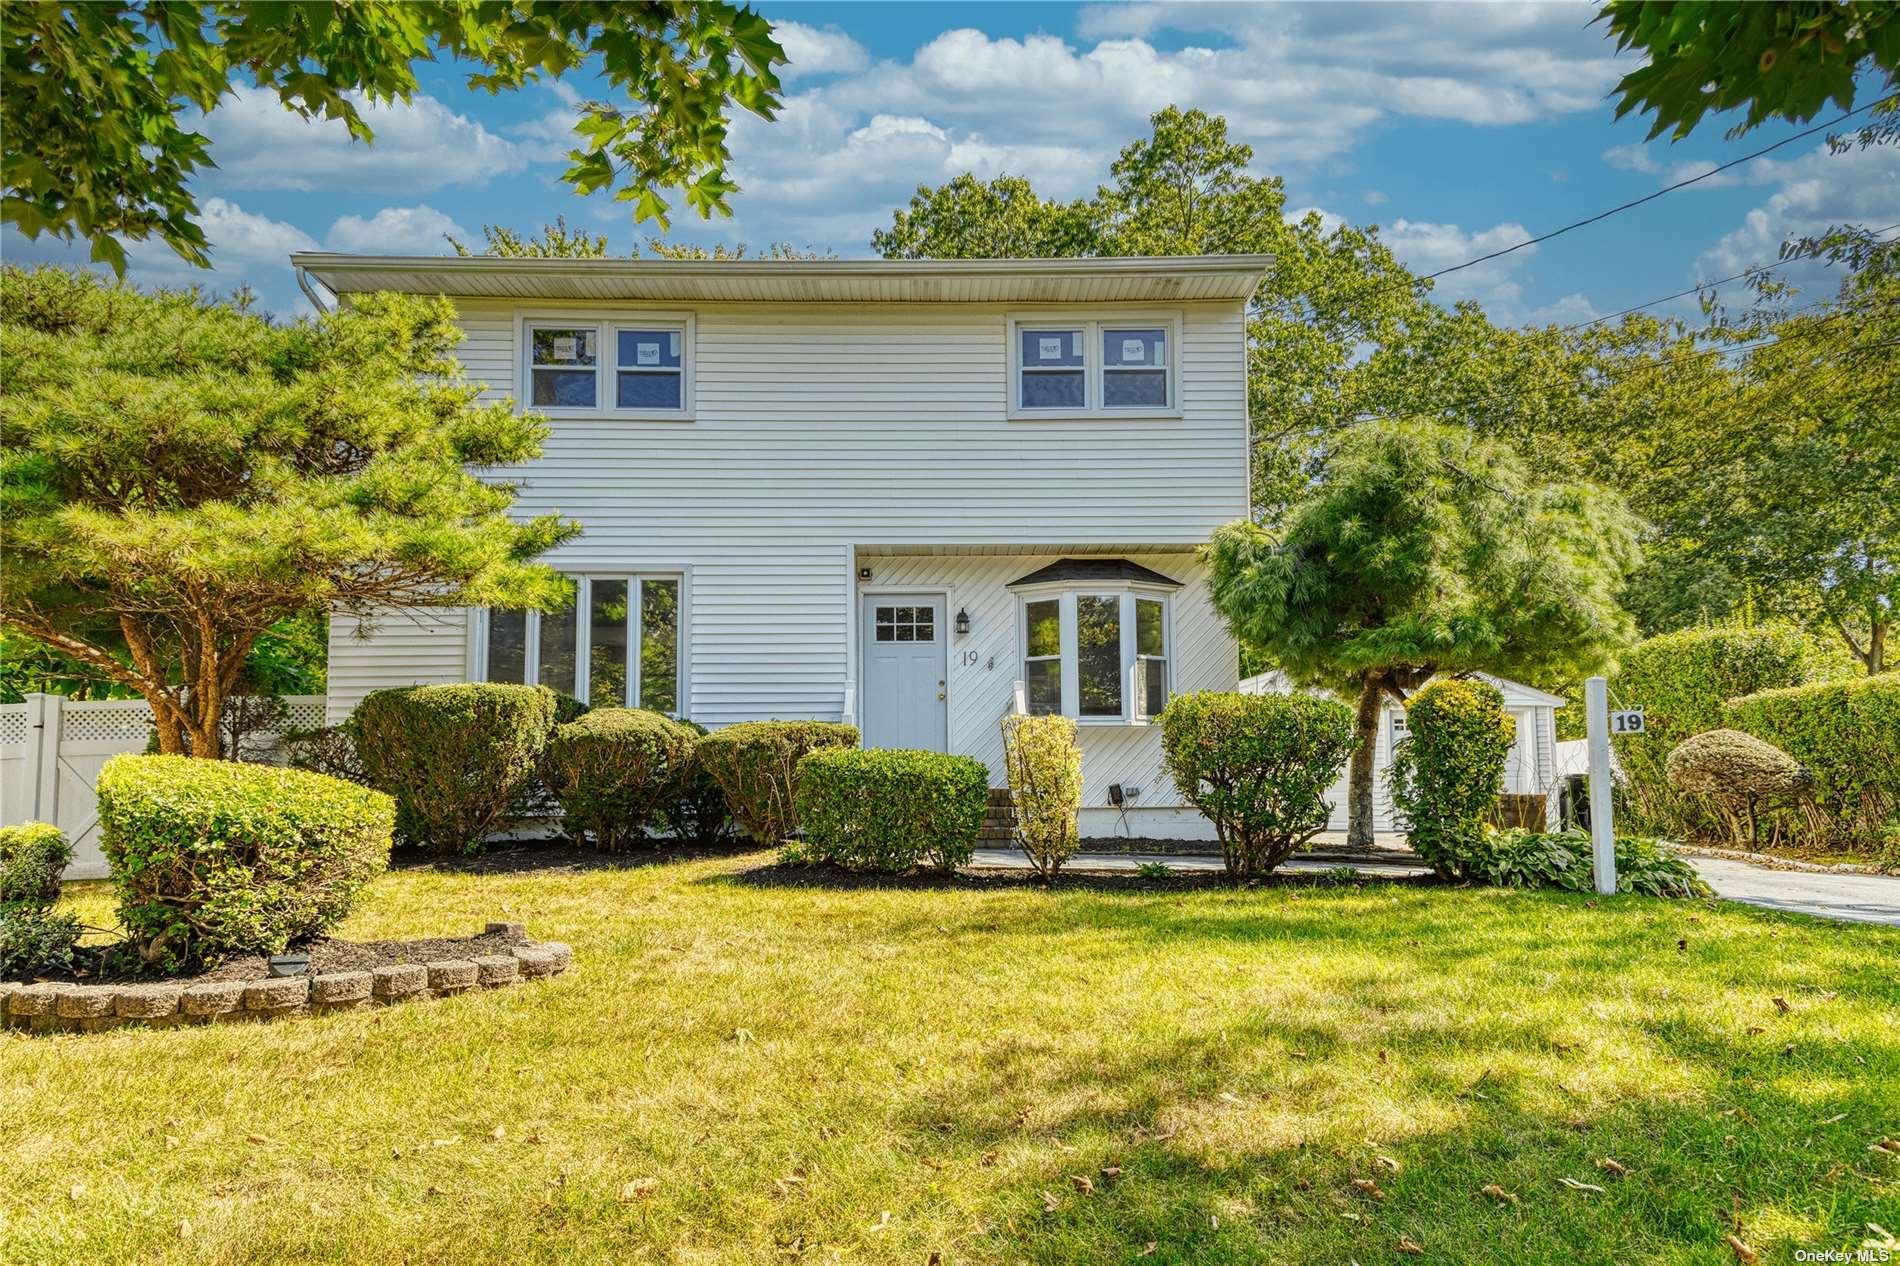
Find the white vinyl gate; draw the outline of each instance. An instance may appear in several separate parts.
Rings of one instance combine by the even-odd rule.
[[[73,701],[60,695],[28,694],[23,704],[0,705],[0,826],[39,820],[57,825],[74,848],[74,861],[64,875],[69,879],[105,877],[109,869],[100,847],[94,783],[102,765],[114,754],[145,751],[153,725],[151,710],[143,700]],[[315,728],[323,723],[324,698],[320,696],[285,697],[289,728]]]

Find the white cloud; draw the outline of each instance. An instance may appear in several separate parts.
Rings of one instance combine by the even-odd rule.
[[[1748,178],[1754,164],[1733,168],[1711,177],[1719,164],[1707,159],[1685,160],[1666,164],[1657,160],[1652,145],[1630,144],[1610,148],[1602,153],[1602,158],[1607,164],[1617,169],[1659,176],[1664,184],[1675,184],[1702,177],[1694,187],[1708,189],[1733,186]]]
[[[1368,190],[1363,195],[1363,201],[1370,206],[1377,206],[1386,204],[1391,199],[1384,193],[1377,190]]]
[[[1775,186],[1776,192],[1746,214],[1741,224],[1698,258],[1699,278],[1727,276],[1777,259],[1781,244],[1787,239],[1816,234],[1835,224],[1854,223],[1875,231],[1900,222],[1900,149],[1882,145],[1833,155],[1824,145],[1787,163],[1762,158],[1746,168],[1751,183]],[[1816,261],[1779,269],[1778,276],[1820,296],[1838,282],[1838,272]]]
[[[795,22],[779,22],[774,25],[773,34],[787,52],[788,64],[780,68],[780,77],[787,81],[804,76],[854,72],[865,69],[870,63],[869,55],[856,41],[835,26],[819,29]]]
[[[307,120],[283,108],[272,93],[240,88],[199,124],[212,141],[219,166],[209,178],[219,187],[235,189],[309,190],[338,188],[416,194],[452,185],[482,185],[502,174],[518,172],[541,153],[489,132],[481,123],[453,111],[432,97],[421,94],[408,104],[357,103],[375,138],[371,145],[353,141],[340,120]]]
[[[451,253],[445,235],[465,240],[470,236],[467,230],[447,215],[425,204],[412,207],[385,207],[369,220],[350,214],[339,218],[326,234],[325,243],[329,249],[346,252],[403,255],[438,255]]]

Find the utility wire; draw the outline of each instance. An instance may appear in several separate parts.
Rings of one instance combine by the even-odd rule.
[[[1499,258],[1568,233],[1644,204],[1707,179],[1741,164],[1752,161],[1791,143],[1832,128],[1861,113],[1898,98],[1889,97],[1870,102],[1823,124],[1819,124],[1755,151],[1731,160],[1700,174],[1669,185],[1638,198],[1518,243],[1419,277],[1414,281],[1428,281]]]
[[[1561,332],[1568,332],[1614,320],[1652,307],[1726,284],[1755,274],[1768,272],[1780,267],[1814,256],[1824,249],[1824,243],[1818,242],[1807,250],[1776,261],[1753,265],[1733,275],[1712,281],[1700,282],[1693,287],[1609,314],[1563,327]],[[1871,236],[1878,238],[1900,227],[1900,223],[1896,223],[1871,232]]]

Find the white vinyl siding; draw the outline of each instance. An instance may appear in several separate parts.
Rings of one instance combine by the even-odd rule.
[[[690,571],[691,719],[711,725],[764,717],[837,719],[850,681],[854,547],[1035,551],[1042,557],[1197,547],[1220,525],[1247,513],[1247,439],[1243,309],[1239,302],[1181,304],[1174,354],[1179,417],[1075,418],[1056,426],[1027,425],[1009,418],[1008,304],[708,304],[692,310],[692,425],[632,424],[608,416],[554,417],[540,461],[493,475],[521,482],[520,515],[558,513],[582,522],[585,533],[548,557],[563,572]],[[522,321],[593,315],[600,324],[644,328],[656,315],[621,304],[576,305],[463,299],[460,357],[488,400],[516,398],[526,358],[517,341]],[[411,643],[393,643],[367,660],[347,659],[332,670],[333,699],[359,697],[358,674],[407,675]],[[441,680],[465,680],[472,670],[461,659]],[[1094,308],[1081,305],[1068,319],[1094,319]]]

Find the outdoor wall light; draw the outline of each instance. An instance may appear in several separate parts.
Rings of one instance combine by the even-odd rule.
[[[960,608],[955,617],[954,628],[957,635],[967,635],[970,630],[970,619],[966,609]]]
[[[290,952],[272,956],[267,959],[267,965],[270,975],[274,977],[285,977],[303,974],[310,966],[310,957],[308,953],[300,952]]]

